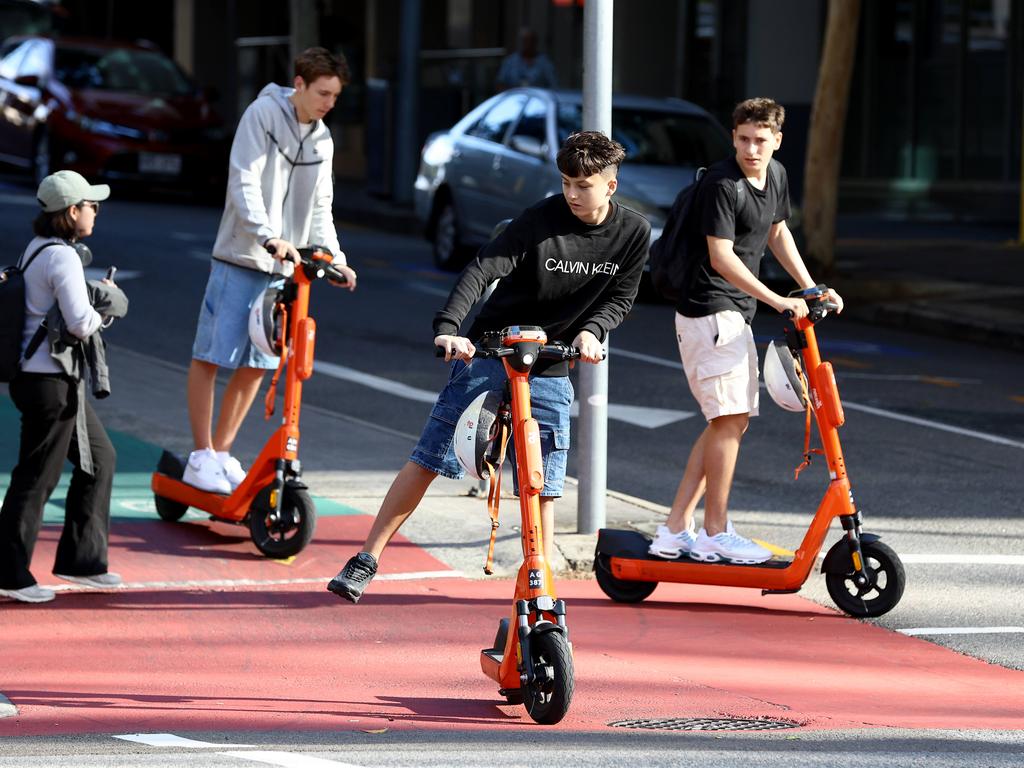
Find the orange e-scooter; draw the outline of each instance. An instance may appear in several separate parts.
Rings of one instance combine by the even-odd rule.
[[[272,346],[280,355],[280,364],[273,377],[265,399],[266,419],[273,415],[278,379],[285,370],[284,409],[280,426],[269,438],[241,484],[229,495],[208,492],[182,482],[185,466],[183,459],[165,450],[152,477],[151,485],[158,514],[164,521],[178,521],[190,506],[208,513],[212,520],[248,526],[253,543],[264,556],[284,559],[298,553],[311,541],[316,525],[315,505],[301,477],[301,466],[298,456],[302,385],[313,373],[316,326],[314,318],[309,316],[310,286],[314,280],[327,279],[336,284],[346,283],[346,277],[331,264],[333,258],[326,246],[299,248],[300,262],[273,299],[270,315]]]
[[[515,451],[520,506],[523,562],[518,571],[510,618],[501,618],[493,646],[481,651],[480,662],[482,671],[499,685],[499,692],[510,703],[523,704],[532,719],[539,724],[553,724],[562,720],[569,708],[574,690],[574,669],[564,601],[557,598],[549,565],[544,555],[540,503],[544,475],[538,422],[531,415],[529,373],[539,359],[574,360],[580,352],[563,344],[548,345],[544,330],[530,326],[514,326],[485,336],[476,349],[475,357],[501,359],[508,378],[504,389],[495,399],[496,418],[489,429],[488,455],[484,457],[490,482],[488,500],[492,531],[485,572],[490,573],[498,518],[501,469],[510,433]]]
[[[821,565],[829,594],[842,611],[854,617],[877,617],[891,610],[901,599],[905,586],[905,572],[898,555],[875,534],[862,532],[862,517],[855,505],[838,434],[845,419],[831,363],[821,361],[814,326],[837,307],[827,299],[827,287],[821,285],[794,293],[808,300],[809,316],[794,320],[795,332],[787,328],[787,345],[794,360],[802,359],[807,398],[807,441],[804,466],[810,461],[809,439],[811,411],[816,420],[824,450],[813,450],[825,455],[831,481],[793,558],[774,557],[758,565],[741,565],[723,561],[711,563],[695,561],[685,554],[674,560],[666,560],[647,553],[651,540],[639,532],[608,529],[599,530],[594,566],[596,578],[603,592],[615,601],[630,603],[640,602],[653,593],[659,582],[670,582],[760,588],[763,594],[796,593],[813,570],[833,518],[839,518],[845,535],[830,548]]]

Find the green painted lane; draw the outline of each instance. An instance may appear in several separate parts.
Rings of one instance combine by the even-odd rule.
[[[111,514],[113,518],[122,520],[139,519],[158,519],[150,486],[151,475],[156,466],[162,451],[159,446],[146,442],[126,433],[107,430],[117,453],[117,466],[112,493]],[[4,395],[0,397],[0,493],[5,493],[10,481],[10,474],[17,461],[20,429],[20,415],[8,396]],[[69,462],[60,481],[44,511],[44,523],[62,523],[64,516],[64,501],[70,480],[71,466]],[[364,514],[359,510],[339,502],[313,495],[318,516]],[[190,509],[183,519],[209,519],[207,514]]]

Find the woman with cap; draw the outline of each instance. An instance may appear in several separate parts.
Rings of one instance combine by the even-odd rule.
[[[107,570],[110,496],[116,456],[106,431],[84,395],[80,370],[70,372],[52,356],[45,332],[37,332],[51,308],[57,306],[68,334],[82,340],[99,331],[104,318],[92,306],[80,256],[74,245],[92,233],[101,202],[111,194],[108,185],[90,185],[81,175],[65,169],[44,178],[36,194],[42,209],[32,225],[36,236],[29,244],[21,260],[25,282],[25,323],[23,331],[23,360],[20,371],[9,385],[10,396],[21,415],[20,454],[0,511],[0,595],[24,602],[45,602],[54,599],[54,590],[39,586],[29,569],[46,503],[60,478],[64,461],[69,459],[74,468],[66,499],[64,525],[55,557],[54,575],[71,582],[101,588],[121,586],[121,577]]]

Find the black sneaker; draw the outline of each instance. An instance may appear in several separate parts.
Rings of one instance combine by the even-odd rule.
[[[328,583],[327,589],[333,593],[353,603],[357,603],[377,571],[377,559],[368,552],[361,552],[351,558],[339,574]]]

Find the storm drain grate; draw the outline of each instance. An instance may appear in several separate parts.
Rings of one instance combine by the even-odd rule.
[[[609,723],[609,727],[616,727],[634,729],[681,730],[688,731],[737,731],[760,730],[775,730],[801,727],[800,723],[782,720],[731,718],[661,718],[659,719],[638,719],[617,721]]]

